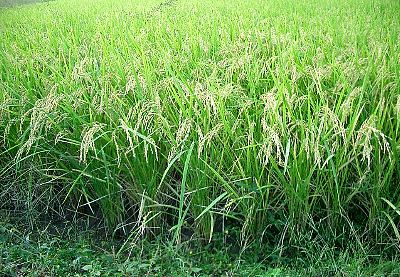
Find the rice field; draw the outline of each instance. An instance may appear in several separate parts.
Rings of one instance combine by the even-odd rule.
[[[0,208],[36,218],[45,215],[96,217],[106,224],[109,232],[124,234],[133,240],[162,233],[178,243],[194,236],[211,242],[214,236],[236,230],[242,247],[256,239],[278,245],[288,245],[306,240],[331,240],[345,246],[350,238],[360,244],[399,246],[400,190],[400,2],[387,0],[327,0],[315,1],[273,0],[227,1],[223,0],[129,1],[58,0],[50,2],[0,9]]]

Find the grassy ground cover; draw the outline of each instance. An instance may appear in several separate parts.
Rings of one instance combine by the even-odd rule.
[[[393,258],[399,250],[400,189],[399,185],[400,101],[400,5],[398,1],[351,0],[295,1],[291,0],[209,1],[121,1],[59,0],[45,3],[0,9],[0,208],[15,215],[24,215],[32,228],[39,219],[67,218],[74,220],[84,217],[106,225],[105,233],[125,237],[130,244],[143,238],[162,237],[176,245],[193,240],[209,243],[222,236],[227,244],[237,244],[241,250],[256,244],[263,250],[278,249],[279,257],[305,254],[316,245],[329,245],[329,251],[346,251],[350,240],[355,252]]]
[[[257,248],[240,254],[218,239],[214,240],[214,244],[205,246],[192,241],[178,245],[172,244],[160,239],[150,241],[144,240],[137,244],[128,251],[121,253],[117,253],[123,241],[117,240],[111,240],[89,229],[68,222],[67,227],[49,224],[44,228],[27,231],[24,225],[15,224],[15,218],[11,224],[9,220],[0,222],[0,275],[5,276],[156,276],[262,276],[266,277],[289,276],[398,276],[400,272],[399,259],[377,259],[372,262],[365,254],[360,252],[353,254],[344,252],[340,253],[325,249],[325,255],[310,254],[311,259],[270,259],[269,262],[257,260],[258,252]]]

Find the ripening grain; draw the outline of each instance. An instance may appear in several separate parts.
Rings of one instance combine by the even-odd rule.
[[[127,228],[138,236],[148,232],[172,234],[178,242],[184,227],[207,239],[228,226],[239,226],[243,241],[276,232],[292,234],[293,240],[300,231],[314,230],[315,226],[331,226],[323,231],[333,235],[356,226],[370,234],[370,240],[390,241],[395,238],[399,217],[393,208],[400,205],[400,165],[399,161],[400,125],[400,6],[398,1],[332,1],[254,0],[246,1],[198,0],[156,1],[59,1],[0,10],[0,154],[2,167],[0,171],[2,205],[11,209],[58,210],[63,205],[84,208],[104,219],[110,228]]]

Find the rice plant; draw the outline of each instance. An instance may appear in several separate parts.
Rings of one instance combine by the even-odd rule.
[[[75,1],[60,0],[52,2],[0,9],[0,129],[1,183],[0,196],[3,208],[18,210],[27,208],[45,213],[69,209],[101,218],[112,231],[122,231],[134,238],[152,234],[169,234],[177,242],[193,235],[211,241],[214,235],[235,227],[239,228],[242,246],[256,239],[272,241],[278,236],[277,243],[290,244],[312,231],[337,239],[343,232],[348,237],[357,234],[374,243],[398,244],[400,181],[400,26],[398,1],[330,1],[257,0],[245,1],[178,0],[174,1]]]

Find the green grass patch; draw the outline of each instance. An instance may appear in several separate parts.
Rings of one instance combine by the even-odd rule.
[[[295,259],[288,261],[258,261],[254,258],[263,254],[254,248],[240,254],[229,248],[223,246],[224,242],[216,240],[216,245],[201,246],[194,242],[177,245],[165,243],[161,238],[151,241],[144,240],[117,257],[116,250],[123,243],[99,235],[95,241],[93,230],[87,229],[78,233],[71,223],[68,227],[57,228],[53,225],[51,229],[37,229],[33,231],[27,231],[21,226],[0,222],[0,275],[5,276],[137,276],[141,275],[154,276],[164,276],[168,275],[179,276],[282,276],[395,276],[400,273],[397,260],[376,260],[372,264],[370,258],[361,252],[351,256],[347,253],[333,254],[332,256],[314,255],[312,260]]]

